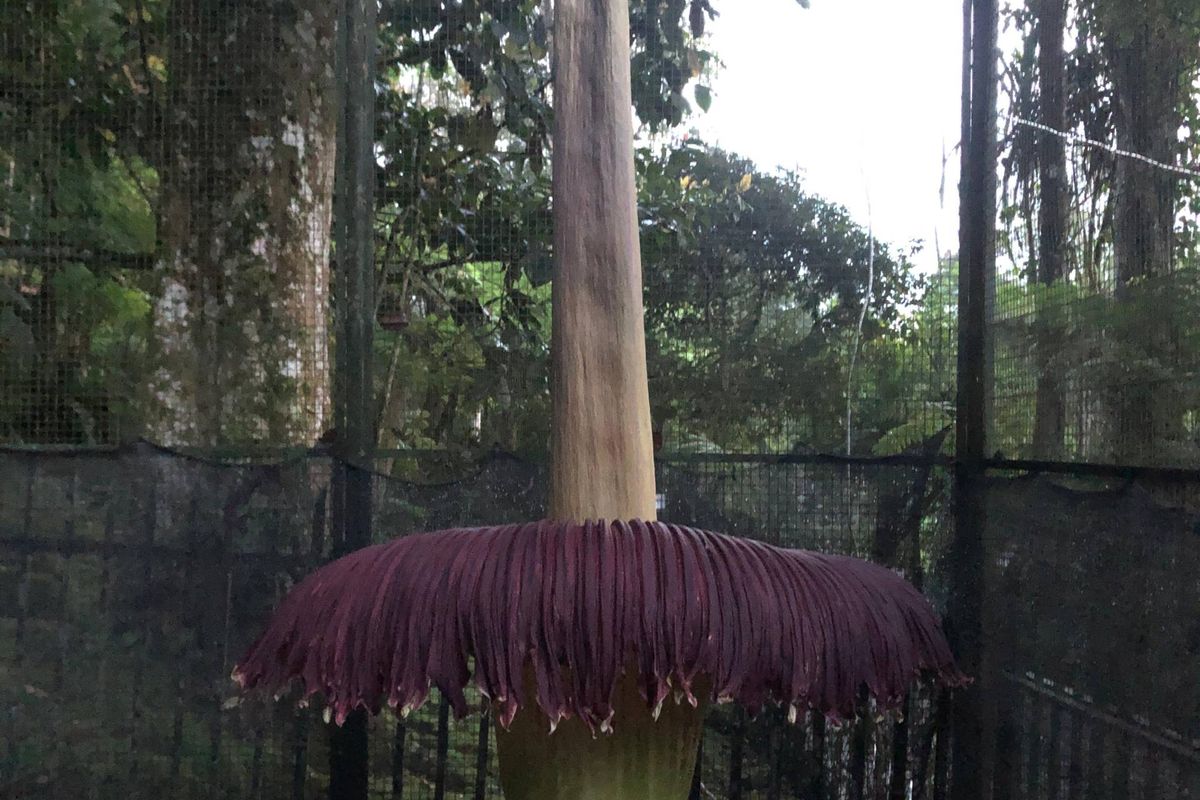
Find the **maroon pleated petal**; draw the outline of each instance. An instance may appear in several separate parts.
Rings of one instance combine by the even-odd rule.
[[[705,676],[713,701],[738,701],[754,712],[770,701],[815,710],[836,718],[852,714],[862,686],[884,707],[895,706],[922,672],[952,686],[962,683],[934,610],[920,593],[895,572],[859,559],[794,550],[668,524],[636,521],[575,525],[549,522],[418,534],[357,551],[316,571],[287,594],[266,630],[234,671],[243,688],[279,691],[298,681],[305,697],[322,693],[339,723],[356,707],[376,711],[383,699],[407,712],[423,703],[432,685],[444,692],[460,717],[468,711],[463,689],[470,680],[499,707],[501,723],[507,725],[521,706],[535,702],[552,722],[576,715],[592,728],[607,728],[614,712],[610,697],[623,670],[635,668],[645,701],[654,708],[673,691],[693,702],[698,676]],[[524,681],[531,669],[537,696],[527,697]]]

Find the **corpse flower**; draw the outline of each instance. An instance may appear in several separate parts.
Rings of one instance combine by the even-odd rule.
[[[627,0],[557,0],[554,19],[555,105],[552,463],[548,521],[412,535],[354,552],[316,571],[291,591],[234,673],[241,686],[279,691],[296,682],[305,696],[321,694],[339,724],[355,708],[378,711],[385,702],[404,713],[420,706],[436,686],[460,716],[470,710],[463,689],[472,682],[496,709],[501,784],[508,800],[678,800],[688,795],[706,706],[711,702],[739,702],[753,712],[768,702],[838,718],[852,714],[864,688],[883,707],[895,706],[922,673],[951,685],[961,682],[934,610],[914,588],[888,569],[852,558],[792,550],[655,521],[655,489],[646,372],[633,162]]]

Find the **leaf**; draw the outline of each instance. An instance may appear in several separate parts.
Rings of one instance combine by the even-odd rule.
[[[743,193],[750,189],[753,179],[751,173],[745,173],[740,180],[737,186],[737,190],[739,194]]]
[[[167,73],[165,62],[162,57],[156,54],[148,54],[146,57],[146,64],[149,70],[154,73],[157,78],[165,80]]]
[[[712,98],[711,91],[708,86],[697,85],[694,91],[696,102],[701,109],[706,112],[711,108]]]
[[[533,286],[540,286],[550,281],[553,274],[553,258],[546,249],[538,247],[527,253],[521,260],[521,266]]]

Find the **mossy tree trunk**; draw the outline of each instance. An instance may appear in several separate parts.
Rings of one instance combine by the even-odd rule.
[[[336,132],[336,98],[333,81],[335,4],[313,0],[180,0],[173,4],[167,67],[169,84],[161,172],[158,270],[162,283],[154,317],[158,358],[152,390],[158,412],[150,434],[170,444],[308,443],[319,437],[330,409],[327,347],[328,262]]]

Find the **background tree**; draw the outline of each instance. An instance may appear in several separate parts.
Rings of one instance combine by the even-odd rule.
[[[1067,277],[1067,233],[1068,221],[1067,166],[1065,144],[1060,136],[1049,131],[1065,131],[1067,127],[1065,102],[1066,80],[1066,56],[1064,46],[1067,0],[1041,0],[1037,10],[1039,121],[1046,129],[1038,133],[1037,163],[1040,185],[1036,278],[1039,283],[1051,286]],[[1035,454],[1040,458],[1055,459],[1062,457],[1065,431],[1065,401],[1060,374],[1052,367],[1051,358],[1058,341],[1057,331],[1045,325],[1038,344],[1038,368],[1032,445]]]
[[[1000,230],[1016,268],[1031,283],[1027,293],[1002,286],[995,313],[1001,345],[1021,354],[998,374],[997,393],[1010,398],[1026,394],[1031,376],[1033,431],[1018,447],[1031,455],[1131,462],[1189,463],[1197,457],[1193,409],[1199,399],[1185,378],[1200,360],[1194,344],[1180,329],[1191,301],[1196,184],[1175,168],[1194,157],[1196,144],[1185,122],[1196,118],[1195,78],[1200,57],[1200,32],[1193,4],[1168,2],[1131,4],[1084,0],[1063,3],[1032,0],[1008,8],[1021,38],[1006,70],[1010,111],[1018,118],[1007,142],[1006,195]],[[1040,321],[1031,329],[1019,318],[1031,311]],[[1092,141],[1063,148],[1070,136]],[[1062,134],[1034,129],[1030,120]]]
[[[641,173],[642,240],[647,280],[646,297],[653,411],[656,421],[667,426],[675,439],[697,434],[731,449],[790,448],[798,443],[818,449],[840,449],[849,353],[867,292],[870,237],[842,208],[806,193],[797,174],[762,172],[747,160],[691,140],[659,154],[643,153]],[[905,306],[916,299],[917,280],[907,259],[876,243],[873,289],[862,333],[865,343],[898,330]],[[868,452],[880,432],[873,410],[860,422],[858,449]]]
[[[1184,107],[1194,91],[1195,70],[1200,58],[1200,8],[1186,0],[1155,0],[1135,4],[1096,0],[1095,12],[1111,79],[1116,144],[1123,150],[1140,154],[1162,164],[1175,164],[1181,152],[1179,132],[1184,120]],[[1144,280],[1165,277],[1175,262],[1175,227],[1181,180],[1177,173],[1128,158],[1117,158],[1113,181],[1113,234],[1117,300],[1125,300],[1145,286]],[[1182,408],[1171,381],[1148,376],[1139,385],[1118,388],[1114,401],[1114,455],[1119,459],[1143,460],[1153,458],[1159,442],[1178,441],[1182,435]],[[1137,338],[1170,359],[1173,322],[1153,314],[1144,319],[1149,328],[1137,331]]]
[[[18,123],[0,144],[10,175],[3,188],[7,213],[2,254],[34,300],[7,304],[7,330],[37,353],[7,368],[15,383],[32,382],[9,417],[10,435],[37,440],[102,440],[146,426],[155,437],[178,444],[312,441],[319,434],[328,403],[326,312],[334,126],[332,8],[318,3],[121,0],[114,2],[20,4],[5,12],[5,30],[15,32],[2,64],[7,110]],[[114,370],[92,337],[79,338],[97,312],[88,302],[65,308],[58,284],[69,273],[124,301],[114,309],[133,318],[100,323],[121,328],[126,356]],[[75,331],[73,342],[63,342],[62,329]],[[119,407],[132,399],[136,410]]]
[[[151,430],[166,443],[204,445],[250,442],[314,442],[323,431],[329,403],[327,320],[331,212],[337,110],[333,76],[335,6],[313,0],[227,4],[218,0],[175,0],[171,6],[164,86],[166,101],[158,212],[158,288],[155,310],[155,342],[159,351],[153,391],[161,409]]]
[[[155,234],[151,207],[156,193],[156,176],[149,152],[138,149],[138,137],[157,128],[157,114],[148,100],[147,65],[162,65],[154,43],[161,40],[165,22],[162,2],[147,0],[143,3],[22,3],[6,5],[1,14],[6,42],[0,55],[0,241],[0,436],[13,441],[104,442],[117,434],[131,417],[145,371],[148,309],[145,274],[152,262]]]

